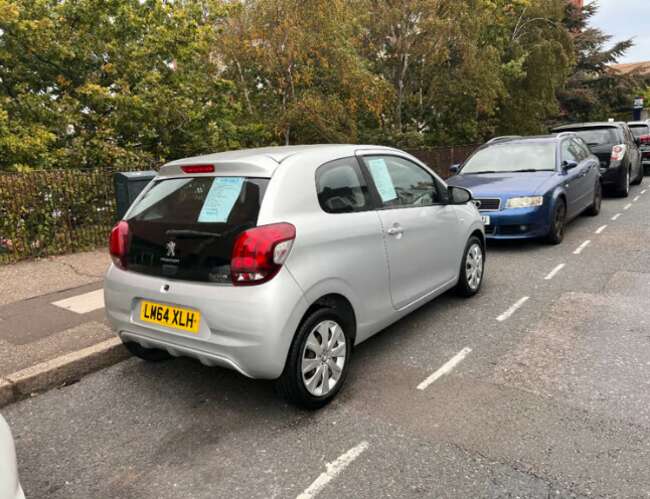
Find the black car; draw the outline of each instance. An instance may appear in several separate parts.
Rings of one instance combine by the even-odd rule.
[[[636,139],[640,142],[639,146],[642,157],[642,163],[645,169],[645,174],[650,174],[650,119],[645,121],[628,122],[629,127]]]
[[[627,124],[623,122],[602,122],[598,123],[580,123],[565,125],[552,129],[553,133],[565,132],[569,131],[574,132],[586,142],[592,153],[599,158],[601,176],[603,187],[613,189],[620,195],[626,198],[629,193],[630,184],[640,184],[643,179],[643,168],[641,162],[641,154],[638,147],[639,140],[635,138]]]

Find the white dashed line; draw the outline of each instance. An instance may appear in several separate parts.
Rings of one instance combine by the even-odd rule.
[[[645,189],[641,191],[641,194],[645,194],[646,190],[647,189]]]
[[[326,463],[326,471],[321,474],[304,492],[297,496],[297,499],[310,499],[314,497],[332,480],[338,475],[350,464],[362,454],[369,446],[368,441],[364,441],[352,448],[331,463]]]
[[[573,252],[575,255],[579,255],[591,242],[590,240],[586,240]]]
[[[594,232],[597,234],[601,234],[607,227],[607,225],[604,225],[600,227]]]
[[[639,200],[640,196],[641,195],[638,195],[634,197],[633,202],[637,202]]]
[[[614,216],[610,219],[614,221],[618,219],[621,215],[621,213],[618,213],[614,215]]]
[[[629,203],[622,209],[627,210],[633,205],[630,203]]]
[[[548,280],[550,280],[559,272],[565,267],[565,264],[563,263],[558,265],[543,279]]]
[[[452,371],[454,367],[462,361],[472,350],[466,347],[448,361],[441,367],[417,386],[417,390],[424,390],[430,385],[438,379]]]
[[[513,315],[529,298],[528,296],[524,296],[514,304],[507,310],[499,316],[497,317],[497,321],[501,322],[504,321]]]
[[[85,314],[104,307],[104,293],[102,288],[98,290],[61,300],[52,303],[52,305],[65,309],[78,314]]]

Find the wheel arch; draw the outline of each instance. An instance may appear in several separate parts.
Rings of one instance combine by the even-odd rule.
[[[317,298],[307,309],[301,319],[298,329],[299,329],[307,318],[313,313],[318,310],[325,309],[335,309],[346,319],[350,328],[349,333],[352,341],[352,345],[354,345],[356,339],[357,325],[356,314],[353,306],[349,299],[343,295],[338,293],[330,293]]]

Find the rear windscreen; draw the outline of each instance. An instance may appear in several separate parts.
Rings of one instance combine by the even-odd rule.
[[[647,125],[630,125],[629,127],[633,134],[636,138],[646,135],[650,135],[650,127]]]
[[[256,225],[261,203],[269,179],[238,177],[200,177],[196,178],[177,178],[157,181],[129,212],[126,219],[129,225],[130,241],[127,262],[127,269],[147,274],[188,280],[226,283],[230,283],[230,259],[235,239],[239,233]]]
[[[619,133],[617,128],[607,127],[609,128],[594,128],[571,130],[564,130],[567,131],[573,131],[586,142],[588,146],[609,145],[621,144],[623,141]]]

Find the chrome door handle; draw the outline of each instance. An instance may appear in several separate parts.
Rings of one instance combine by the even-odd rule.
[[[393,236],[398,236],[402,235],[404,231],[402,227],[400,226],[393,226],[386,231],[387,234]]]

